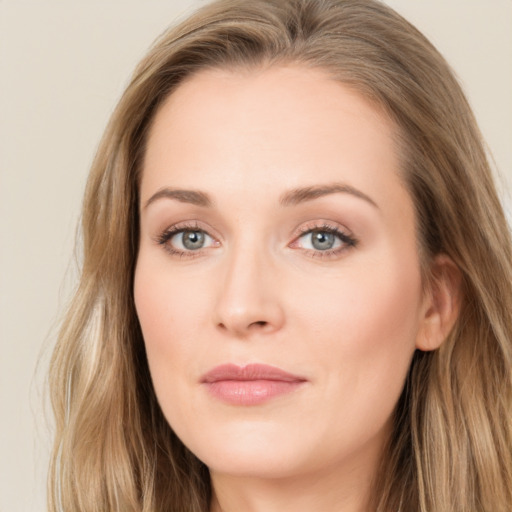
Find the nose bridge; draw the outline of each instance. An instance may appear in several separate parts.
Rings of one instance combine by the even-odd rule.
[[[241,336],[257,331],[264,332],[270,332],[280,328],[284,321],[284,314],[275,277],[276,269],[273,263],[271,253],[265,243],[250,236],[246,236],[235,243],[228,249],[225,262],[225,269],[221,280],[215,316],[215,322],[221,328]]]

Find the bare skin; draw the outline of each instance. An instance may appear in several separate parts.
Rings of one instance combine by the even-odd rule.
[[[141,185],[141,235],[134,294],[155,390],[165,416],[177,435],[210,469],[214,491],[211,512],[297,512],[308,511],[365,512],[373,478],[391,427],[391,418],[415,349],[430,350],[439,347],[456,317],[455,290],[450,280],[440,279],[437,289],[423,293],[415,228],[414,205],[399,176],[399,160],[393,140],[394,128],[390,120],[356,93],[318,71],[289,66],[249,71],[203,70],[180,86],[160,109],[150,132]],[[242,369],[249,364],[270,365],[298,378],[298,384],[275,386],[264,379],[235,388],[229,381],[213,385],[204,379],[215,368],[228,363]],[[432,262],[441,277],[452,264],[445,257]]]

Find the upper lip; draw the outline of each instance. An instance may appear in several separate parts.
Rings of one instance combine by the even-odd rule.
[[[264,364],[251,364],[244,366],[240,366],[233,364],[222,364],[209,371],[201,377],[201,382],[206,383],[211,383],[228,380],[239,381],[267,380],[289,382],[302,382],[307,380],[303,377],[292,374],[276,367]]]

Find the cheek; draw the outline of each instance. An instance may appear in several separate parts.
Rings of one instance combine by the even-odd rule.
[[[384,399],[387,408],[392,406],[400,393],[415,347],[415,343],[421,324],[421,278],[416,266],[407,263],[407,259],[390,259],[385,263],[376,261],[351,269],[338,279],[323,283],[323,294],[309,295],[308,300],[301,300],[296,303],[297,311],[296,317],[300,319],[299,331],[312,333],[315,343],[310,344],[308,358],[321,360],[326,378],[332,378],[328,385],[346,392],[361,404],[366,401],[371,407],[378,406],[378,401]]]
[[[201,286],[202,282],[201,278],[193,278],[188,274],[183,275],[179,272],[172,272],[166,262],[161,263],[159,258],[153,258],[142,253],[137,264],[134,281],[134,296],[137,313],[147,344],[159,350],[163,350],[171,345],[169,342],[172,335],[173,344],[184,342],[191,337],[193,332],[204,321],[198,317],[198,312],[202,310],[206,297],[206,286]]]
[[[318,456],[334,457],[333,446],[341,447],[340,452],[367,445],[369,440],[380,438],[388,431],[392,414],[401,393],[415,348],[415,341],[419,326],[421,284],[420,277],[414,266],[381,262],[352,268],[342,276],[322,283],[323,293],[310,294],[295,302],[298,332],[304,333],[302,360],[314,362],[316,384],[321,393],[310,405],[311,410],[303,410],[301,431],[330,440]]]
[[[381,253],[379,258],[366,258],[349,267],[343,269],[342,274],[322,282],[322,294],[318,288],[315,294],[296,294],[306,298],[302,307],[309,312],[308,316],[315,322],[317,328],[325,328],[336,334],[343,345],[352,346],[351,339],[358,339],[374,348],[387,342],[409,340],[419,325],[421,302],[421,278],[414,252],[410,255],[398,255],[393,251]],[[312,290],[312,282],[308,286]]]
[[[164,387],[173,374],[174,367],[178,367],[184,363],[183,358],[194,349],[191,342],[194,338],[193,331],[198,327],[197,305],[200,300],[200,296],[181,284],[179,279],[172,278],[165,269],[149,264],[142,260],[137,265],[134,282],[134,296],[136,309],[144,339],[149,366],[157,394],[160,388]],[[193,359],[192,354],[188,358]]]
[[[177,419],[179,424],[194,416],[189,397],[189,389],[197,372],[198,337],[194,334],[200,326],[197,314],[200,294],[194,293],[189,283],[181,282],[179,276],[169,275],[169,270],[140,257],[137,265],[134,282],[134,296],[136,309],[142,331],[150,373],[155,393],[163,413],[169,423],[174,427]]]
[[[168,326],[172,324],[172,317],[175,313],[172,298],[169,294],[169,288],[165,286],[161,279],[157,279],[154,272],[148,271],[147,267],[139,264],[135,273],[134,288],[134,293],[135,305],[140,324],[142,329],[146,346],[149,354],[154,350],[160,351],[165,344],[165,339],[168,332]]]
[[[181,423],[183,419],[194,416],[192,394],[195,389],[198,377],[204,372],[204,361],[214,360],[219,348],[211,335],[211,294],[214,284],[208,272],[187,272],[174,270],[167,261],[142,251],[138,259],[134,280],[134,296],[136,309],[142,331],[150,373],[157,398],[164,414],[170,424]]]

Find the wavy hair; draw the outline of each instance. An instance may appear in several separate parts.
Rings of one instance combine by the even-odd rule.
[[[181,82],[203,68],[236,68],[294,63],[327,71],[330,77],[348,85],[385,110],[395,124],[403,178],[415,203],[419,246],[425,266],[434,255],[445,252],[461,270],[463,294],[461,311],[455,327],[438,351],[416,352],[395,414],[394,429],[374,485],[373,509],[379,512],[507,512],[512,502],[512,291],[511,244],[507,224],[498,199],[479,130],[461,88],[444,59],[422,34],[391,9],[376,0],[219,0],[201,8],[187,20],[163,34],[139,64],[106,129],[89,176],[82,213],[83,261],[79,285],[61,328],[51,363],[49,383],[56,424],[55,441],[49,476],[49,511],[114,512],[207,512],[211,494],[208,470],[177,438],[163,416],[153,390],[133,299],[133,279],[138,247],[138,185],[149,127],[160,105]]]

